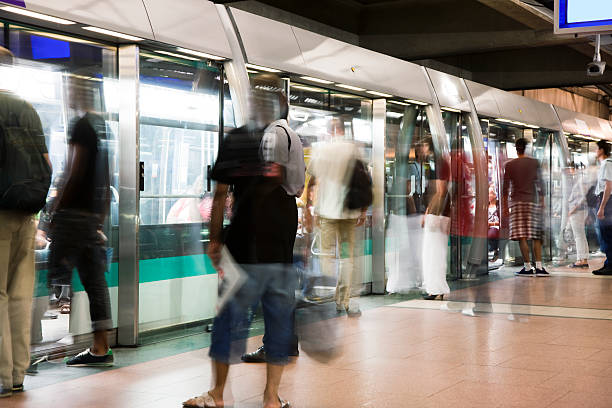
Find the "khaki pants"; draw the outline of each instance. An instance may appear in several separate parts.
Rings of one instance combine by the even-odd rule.
[[[348,309],[351,292],[353,273],[353,262],[354,252],[356,219],[329,219],[321,217],[320,222],[321,246],[321,267],[323,275],[328,276],[335,276],[334,262],[336,258],[336,252],[339,256],[339,271],[335,296],[335,301],[338,306]]]
[[[24,376],[30,362],[30,332],[31,310],[35,274],[34,259],[34,250],[35,222],[33,216],[11,211],[0,211],[0,383],[5,388],[23,383]]]

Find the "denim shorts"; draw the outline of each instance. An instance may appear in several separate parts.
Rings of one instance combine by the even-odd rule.
[[[295,304],[296,273],[294,266],[279,264],[243,264],[239,265],[247,275],[247,280],[214,320],[212,336],[212,342],[209,353],[211,358],[221,363],[232,364],[240,362],[240,358],[246,349],[246,341],[249,336],[249,309],[260,300],[262,305],[266,335],[264,341],[264,346],[268,362],[274,364],[282,365],[288,363],[288,353],[294,340],[293,327],[293,315]]]

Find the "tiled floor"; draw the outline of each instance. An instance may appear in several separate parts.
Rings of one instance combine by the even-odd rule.
[[[475,307],[473,316],[461,313],[466,305],[457,301],[426,303],[411,301],[383,306],[365,311],[360,318],[350,319],[342,315],[335,320],[342,334],[342,349],[338,357],[326,363],[318,362],[304,353],[286,368],[280,394],[291,401],[294,407],[316,408],[339,407],[549,407],[553,408],[568,407],[611,408],[612,401],[612,321],[588,314],[592,308],[612,313],[612,280],[556,275],[546,279],[509,278],[453,292],[451,299],[479,301],[483,308]],[[180,407],[183,400],[207,390],[211,382],[210,363],[205,348],[112,369],[91,371],[90,375],[74,378],[75,368],[64,368],[58,363],[55,370],[42,369],[40,375],[65,375],[65,381],[32,389],[21,395],[0,402],[1,408],[62,407],[141,407],[153,408]],[[234,407],[260,407],[265,378],[265,366],[241,364],[232,368],[226,398],[234,401]],[[529,300],[529,304],[544,305],[544,309],[533,308],[528,310],[555,310],[555,314],[527,313],[516,300]],[[134,350],[116,350],[117,361],[126,361]],[[248,340],[252,350],[262,341],[259,335]],[[483,292],[494,305],[482,305]],[[452,307],[440,308],[443,303]]]

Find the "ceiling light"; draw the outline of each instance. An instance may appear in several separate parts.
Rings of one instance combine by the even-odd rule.
[[[412,104],[421,105],[428,105],[428,104],[417,100],[409,99],[405,99],[405,101]]]
[[[274,73],[279,73],[282,71],[275,69],[266,67],[248,63],[244,65],[248,68]]]
[[[3,6],[5,7],[0,7],[0,9],[5,11],[21,15],[51,22],[63,25],[69,25],[76,24],[75,22],[43,14],[24,9],[16,7],[8,6]]]
[[[141,38],[122,33],[117,32],[97,27],[93,26],[84,26],[86,27],[81,27],[85,30],[86,30],[114,37],[132,41],[143,41],[143,38]]]
[[[197,58],[187,56],[167,51],[159,50],[155,50],[156,53],[162,54],[170,56],[179,58],[184,59],[195,61],[199,61],[199,59]]]
[[[457,113],[461,113],[461,110],[454,108],[446,107],[442,107],[440,108],[444,111],[454,112]]]
[[[347,98],[351,98],[355,99],[356,98],[360,98],[354,95],[338,93],[331,93],[331,97]]]
[[[393,95],[388,94],[375,91],[365,91],[368,93],[377,96],[388,98],[393,97]]]
[[[386,116],[393,118],[399,118],[403,117],[403,114],[401,113],[394,112],[388,111],[387,113],[386,111]]]
[[[254,70],[248,69],[247,68],[247,73],[249,73],[258,74],[259,72]]]
[[[387,102],[398,105],[408,106],[411,104],[404,102],[403,102],[392,100],[388,100]]]
[[[356,91],[365,91],[365,89],[349,85],[341,84],[338,83],[337,86],[343,88]]]
[[[323,93],[321,92],[326,92],[326,91],[322,89],[305,86],[297,84],[291,84],[290,87],[294,89],[304,90],[305,91]]]
[[[326,84],[330,84],[334,82],[322,79],[306,76],[302,76],[299,78],[306,80],[319,83]]]
[[[218,56],[202,52],[189,49],[180,47],[179,48],[178,46],[177,51],[204,58],[208,59],[217,60],[224,60],[225,58]]]

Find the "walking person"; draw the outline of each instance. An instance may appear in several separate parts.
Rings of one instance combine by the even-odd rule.
[[[51,178],[51,167],[41,122],[37,113],[31,105],[11,92],[0,89],[0,398],[10,396],[14,393],[23,391],[25,372],[30,363],[30,333],[32,300],[35,277],[35,259],[34,244],[36,225],[34,215],[44,207]],[[0,65],[13,65],[13,54],[6,49],[0,46]]]
[[[284,367],[288,362],[288,355],[294,334],[293,321],[296,275],[292,266],[293,248],[298,221],[295,195],[303,186],[297,182],[299,170],[294,171],[289,164],[290,149],[287,135],[276,131],[268,132],[270,123],[287,116],[287,101],[282,91],[282,81],[274,75],[264,74],[254,79],[252,125],[230,131],[222,143],[211,177],[216,183],[211,216],[208,254],[217,269],[227,260],[222,259],[222,247],[226,248],[246,275],[246,281],[219,312],[213,323],[212,342],[209,353],[212,360],[214,380],[212,389],[182,403],[186,407],[225,407],[224,392],[230,365],[239,362],[248,338],[249,308],[261,300],[266,331],[264,342],[267,370],[263,402],[264,408],[286,408],[290,405],[279,397],[278,391]],[[223,212],[229,187],[233,188],[234,202],[231,223],[222,238]],[[296,193],[289,195],[287,188],[297,187]],[[223,276],[223,269],[218,269],[219,274]]]
[[[93,90],[86,80],[70,78],[70,102],[76,116],[69,130],[69,148],[65,171],[65,183],[59,190],[52,218],[50,236],[51,240],[49,261],[51,274],[76,268],[89,300],[92,329],[94,337],[92,346],[66,361],[67,366],[109,366],[114,364],[114,357],[107,338],[107,332],[112,329],[112,322],[108,286],[105,275],[106,269],[106,249],[107,239],[103,232],[103,226],[110,204],[110,181],[107,149],[105,145],[106,133],[106,125],[104,119],[93,110]]]
[[[585,191],[582,171],[579,164],[572,163],[570,166],[571,184],[571,192],[568,201],[568,213],[569,221],[573,234],[576,245],[576,261],[569,267],[576,268],[588,268],[588,260],[589,252],[588,243],[585,230],[585,224],[587,216],[586,194]]]
[[[543,184],[541,179],[539,162],[535,159],[527,156],[526,149],[528,143],[525,138],[520,138],[514,143],[518,157],[506,163],[505,167],[503,185],[503,210],[505,218],[509,213],[510,221],[510,240],[519,241],[520,250],[524,261],[524,267],[514,275],[530,277],[534,276],[545,277],[549,276],[542,263],[542,238],[543,234],[542,217],[544,202]],[[535,272],[530,261],[530,250],[528,241],[533,241],[533,253],[535,261]]]
[[[612,200],[610,200],[610,194],[612,194],[612,159],[610,159],[610,145],[605,141],[601,140],[597,142],[598,149],[597,152],[597,158],[600,162],[595,193],[599,200],[599,204],[597,212],[597,225],[600,237],[600,246],[602,251],[606,256],[603,267],[592,272],[596,275],[612,275]]]

